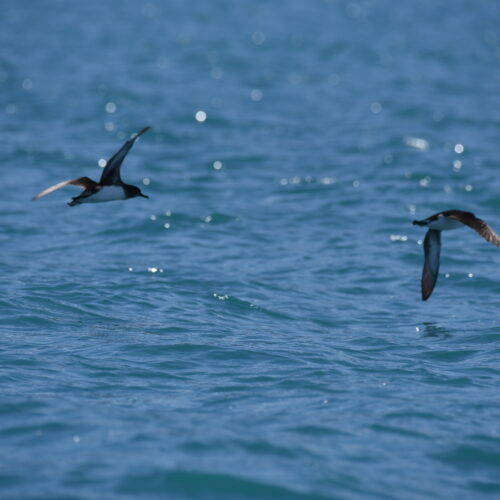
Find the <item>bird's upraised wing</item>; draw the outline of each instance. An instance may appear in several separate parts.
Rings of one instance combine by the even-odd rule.
[[[104,185],[112,185],[121,181],[120,172],[121,164],[136,141],[139,137],[150,129],[149,125],[140,131],[139,133],[133,134],[131,138],[125,142],[121,148],[109,159],[102,173],[99,184]]]
[[[441,237],[441,231],[437,230],[429,229],[424,240],[424,251],[425,259],[423,269],[421,282],[422,294],[422,300],[427,300],[431,295],[436,283],[438,275],[440,263]]]
[[[73,185],[78,186],[86,190],[95,188],[97,185],[97,183],[91,179],[87,177],[78,178],[61,182],[46,189],[34,196],[31,200],[36,200],[56,190],[69,185]]]

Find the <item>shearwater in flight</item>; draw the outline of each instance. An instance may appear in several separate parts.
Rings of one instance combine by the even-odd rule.
[[[448,210],[433,215],[420,221],[414,219],[413,224],[429,228],[424,240],[424,252],[425,258],[421,282],[422,296],[422,300],[427,300],[430,296],[433,290],[437,280],[440,262],[441,238],[441,231],[456,229],[466,226],[470,227],[480,234],[485,239],[496,246],[500,246],[500,237],[487,223],[480,219],[475,217],[474,213],[458,210]]]
[[[32,198],[36,200],[56,190],[69,185],[74,185],[85,189],[79,196],[72,198],[68,205],[73,206],[85,203],[94,203],[128,199],[140,196],[148,199],[148,196],[142,193],[138,187],[124,183],[121,179],[120,174],[121,165],[126,156],[138,138],[150,129],[150,127],[146,127],[139,132],[132,135],[130,139],[125,142],[118,152],[113,155],[107,163],[98,182],[86,177],[82,177],[61,182],[44,190]]]

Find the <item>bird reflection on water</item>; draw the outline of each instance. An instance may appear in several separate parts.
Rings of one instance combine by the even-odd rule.
[[[422,338],[423,337],[452,338],[450,331],[443,327],[439,326],[433,322],[423,322],[423,329],[421,328],[418,330],[423,332]]]

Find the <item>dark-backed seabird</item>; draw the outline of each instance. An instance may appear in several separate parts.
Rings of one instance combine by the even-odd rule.
[[[422,295],[422,300],[427,300],[430,296],[436,283],[440,264],[441,236],[441,231],[456,229],[466,226],[470,227],[480,234],[485,239],[496,246],[500,246],[500,237],[487,223],[480,219],[475,217],[474,213],[458,210],[448,210],[435,214],[421,221],[413,220],[414,225],[424,226],[429,228],[424,240],[424,252],[425,258],[421,281]]]
[[[73,199],[68,205],[73,206],[85,203],[94,203],[128,199],[140,196],[148,199],[148,196],[143,194],[138,187],[132,185],[126,184],[121,180],[120,173],[121,164],[137,139],[143,134],[148,131],[151,127],[146,127],[139,132],[132,135],[129,140],[125,142],[118,152],[110,158],[105,167],[98,183],[87,177],[82,177],[71,180],[64,181],[46,189],[33,197],[34,201],[56,190],[69,185],[73,185],[78,186],[84,189],[83,193]]]

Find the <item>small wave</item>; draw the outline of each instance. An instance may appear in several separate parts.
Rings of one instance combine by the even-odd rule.
[[[298,492],[286,487],[269,484],[263,482],[229,474],[184,470],[167,471],[158,469],[154,472],[142,474],[132,473],[116,487],[117,493],[124,494],[140,495],[147,494],[164,495],[167,491],[169,495],[186,495],[190,498],[209,499],[232,499],[236,498],[245,499],[258,498],[263,499],[267,498],[289,500],[326,500],[326,497],[312,493]]]

